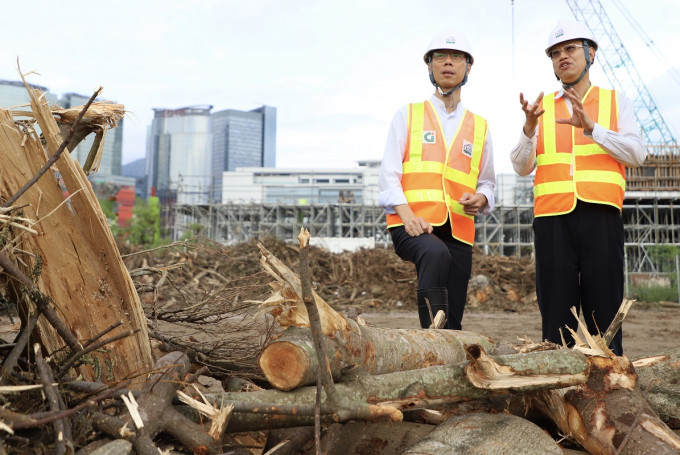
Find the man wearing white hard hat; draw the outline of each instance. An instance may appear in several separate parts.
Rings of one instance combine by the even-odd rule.
[[[595,60],[598,44],[588,28],[578,22],[561,22],[551,31],[545,52],[552,63],[552,68],[562,87],[559,91],[544,96],[542,91],[534,102],[529,102],[520,92],[520,102],[526,118],[519,143],[511,153],[511,160],[518,175],[527,175],[536,170],[534,182],[534,236],[537,296],[542,318],[543,339],[561,344],[563,338],[570,347],[575,342],[566,326],[576,331],[577,322],[570,310],[572,306],[582,313],[590,334],[606,332],[622,302],[624,286],[624,243],[621,213],[625,189],[625,166],[639,167],[647,154],[638,133],[632,103],[622,92],[591,85],[589,69]],[[609,346],[616,355],[623,355],[622,334],[620,329]]]
[[[445,31],[432,39],[423,56],[435,92],[428,101],[408,104],[397,111],[390,126],[379,177],[379,204],[385,208],[387,223],[397,256],[415,264],[418,282],[417,293],[418,311],[421,327],[428,328],[439,310],[445,311],[448,329],[461,329],[472,262],[472,247],[475,237],[474,216],[487,213],[493,209],[495,180],[491,139],[487,122],[481,117],[465,109],[461,102],[461,93],[475,59],[467,39],[456,31]]]

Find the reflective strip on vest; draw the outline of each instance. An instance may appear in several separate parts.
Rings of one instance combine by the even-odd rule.
[[[448,144],[444,143],[443,128],[434,108],[429,101],[424,103],[413,103],[409,109],[409,135],[407,141],[408,149],[404,154],[402,186],[406,198],[415,215],[423,218],[435,226],[444,224],[449,218],[451,223],[452,236],[465,243],[472,245],[474,241],[474,217],[465,214],[463,207],[458,201],[464,192],[475,193],[483,151],[488,129],[484,119],[468,111],[464,111],[463,118],[453,139]],[[387,227],[404,225],[397,214],[387,214]],[[424,131],[434,131],[434,142],[424,143]]]
[[[410,110],[410,123],[411,139],[409,142],[409,151],[410,161],[417,162],[422,159],[422,144],[424,116],[424,103],[416,103]],[[418,140],[413,141],[414,137]]]
[[[597,203],[615,206],[621,211],[625,189],[625,167],[614,159],[600,146],[583,134],[582,130],[566,125],[571,131],[568,135],[564,125],[555,123],[555,119],[569,115],[564,99],[555,101],[555,93],[543,97],[542,107],[545,111],[542,117],[539,132],[536,163],[537,167],[534,188],[534,213],[535,217],[564,214],[570,212],[575,207],[577,199]],[[591,119],[604,128],[617,131],[618,105],[614,91],[591,86],[583,99],[584,108]]]

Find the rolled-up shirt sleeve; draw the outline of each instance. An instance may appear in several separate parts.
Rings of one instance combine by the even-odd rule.
[[[646,158],[646,152],[644,144],[638,133],[638,129],[631,101],[621,92],[617,92],[619,112],[619,116],[617,120],[618,131],[614,131],[607,129],[596,123],[590,136],[592,140],[602,146],[614,159],[623,164],[630,167],[638,167],[642,165]]]
[[[510,156],[513,168],[518,175],[523,176],[529,175],[534,170],[536,166],[537,130],[531,138],[527,137],[522,129],[519,140],[515,147],[511,151]]]

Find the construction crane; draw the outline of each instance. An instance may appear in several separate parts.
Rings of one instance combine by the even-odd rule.
[[[626,222],[626,259],[631,271],[648,271],[655,274],[662,273],[666,267],[651,259],[649,246],[662,244],[678,246],[679,240],[672,227],[676,216],[675,201],[680,190],[680,147],[643,81],[603,7],[600,0],[566,0],[576,20],[585,23],[592,31],[599,44],[598,59],[609,81],[613,86],[621,89],[632,97],[634,111],[648,154],[645,164],[639,168],[626,168],[628,191],[638,194],[629,205],[629,209],[635,209],[634,216]],[[614,4],[619,7],[629,21],[634,21],[621,4],[614,0]],[[639,220],[649,220],[640,224]],[[676,274],[678,273],[676,256]]]
[[[643,139],[648,145],[648,151],[653,155],[666,155],[678,153],[678,144],[642,79],[603,7],[600,0],[566,0],[576,20],[585,23],[592,31],[599,43],[598,56],[604,71],[611,84],[631,96],[635,114]]]

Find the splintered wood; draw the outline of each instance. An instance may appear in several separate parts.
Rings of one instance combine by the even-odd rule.
[[[15,229],[13,238],[6,240],[13,246],[4,250],[22,269],[27,276],[33,276],[38,290],[48,297],[61,318],[82,344],[121,321],[121,330],[135,333],[91,354],[82,359],[90,365],[79,370],[89,380],[113,381],[135,376],[153,367],[145,317],[133,283],[121,259],[106,218],[82,169],[72,160],[67,149],[54,165],[12,205],[24,208],[17,214],[35,221],[31,226],[37,235]],[[4,203],[29,181],[58,149],[64,140],[55,116],[63,117],[71,115],[70,111],[51,112],[41,92],[27,88],[31,98],[31,115],[36,122],[16,121],[10,111],[0,110],[0,203]],[[55,353],[65,344],[42,316],[34,333],[47,353]],[[119,120],[122,106],[111,110],[98,105],[94,116],[85,123],[114,124]],[[28,302],[17,290],[17,298],[24,314],[28,314]],[[27,113],[15,113],[24,119]],[[36,131],[35,122],[42,136]]]

